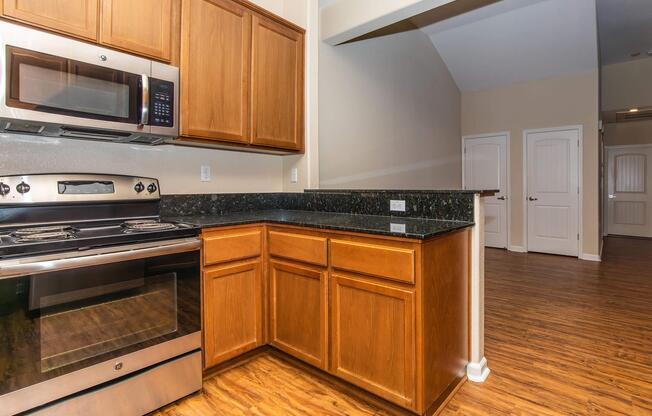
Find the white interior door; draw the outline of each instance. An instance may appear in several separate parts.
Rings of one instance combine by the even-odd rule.
[[[579,159],[579,129],[526,133],[527,217],[527,239],[528,251],[577,256],[579,240]]]
[[[500,190],[496,195],[484,198],[485,208],[485,245],[491,247],[506,248],[508,243],[507,208],[507,196],[508,192],[507,179],[507,134],[480,137],[464,138],[464,189],[478,189],[482,190],[495,189]]]
[[[608,197],[607,212],[607,230],[609,234],[645,237],[652,237],[652,193],[650,189],[650,184],[652,180],[652,172],[647,165],[652,157],[652,146],[624,146],[622,147],[609,147],[607,153],[608,176],[607,193]]]

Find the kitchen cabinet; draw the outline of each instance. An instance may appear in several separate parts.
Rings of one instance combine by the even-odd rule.
[[[261,227],[246,227],[212,231],[203,233],[202,263],[204,366],[209,368],[264,344],[263,328],[264,324],[264,293]]]
[[[251,40],[251,11],[229,0],[184,0],[181,45],[181,135],[186,136],[240,143],[249,143],[249,83]]]
[[[414,407],[416,381],[415,368],[415,316],[414,307],[415,297],[414,290],[401,288],[382,282],[371,280],[358,275],[334,272],[331,277],[332,345],[331,371],[339,377],[399,405],[410,408]]]
[[[327,361],[327,325],[328,295],[327,288],[328,276],[326,270],[316,267],[271,260],[269,266],[270,290],[270,332],[271,344],[293,356],[325,370]]]
[[[240,143],[249,143],[249,108],[251,12],[244,7],[229,0],[183,0],[181,63],[181,115],[180,134],[186,136]]]
[[[204,330],[205,368],[210,367],[262,345],[263,341],[262,328],[262,263],[259,259],[240,263],[217,266],[204,272]]]
[[[94,41],[98,40],[98,20],[99,0],[3,0],[3,17],[72,36]]]
[[[303,34],[264,17],[254,15],[252,19],[252,97],[252,144],[295,150],[301,150],[303,146],[303,72],[304,54]]]
[[[3,0],[3,17],[107,46],[155,59],[178,64],[181,0]]]
[[[426,240],[419,240],[263,223],[203,231],[204,315],[204,342],[205,364],[208,368],[266,343],[283,352],[392,403],[417,414],[432,414],[464,380],[463,376],[469,357],[469,327],[470,231],[466,229],[452,232]]]
[[[214,144],[237,144],[252,148],[281,149],[285,151],[302,151],[304,141],[303,124],[304,34],[303,30],[268,13],[250,3],[230,0],[183,0],[182,7],[181,40],[181,109],[180,132],[183,140]]]
[[[174,38],[179,36],[180,26],[180,0],[102,0],[100,43],[130,52],[169,62],[173,53]]]

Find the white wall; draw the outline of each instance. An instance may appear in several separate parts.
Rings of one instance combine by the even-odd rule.
[[[334,47],[322,42],[319,48],[319,148],[320,188],[411,188],[416,189],[461,188],[460,105],[460,93],[444,63],[427,36],[418,30],[405,32],[341,45]]]
[[[11,135],[1,134],[0,139],[0,175],[35,173],[104,173],[154,177],[160,180],[161,192],[165,194],[182,193],[244,192],[277,192],[282,190],[282,159],[277,156],[203,149],[169,145],[154,147],[20,135]],[[200,182],[200,165],[212,166],[212,182]]]
[[[0,139],[0,175],[47,172],[85,172],[129,174],[156,177],[161,181],[162,193],[241,192],[275,192],[285,190],[301,190],[309,185],[309,169],[311,152],[307,150],[306,155],[296,156],[265,155],[231,151],[199,149],[176,146],[152,147],[58,139],[41,138],[32,136],[2,135]],[[257,4],[303,27],[307,27],[310,10],[308,6],[315,2],[304,0],[252,0]],[[199,182],[200,165],[212,166],[212,182]],[[299,166],[300,184],[289,185],[289,168]],[[317,140],[306,133],[306,141]],[[307,106],[305,116],[310,117],[311,111]],[[311,75],[307,74],[307,83]]]
[[[602,110],[620,110],[635,107],[641,107],[652,106],[652,58],[645,58],[614,64],[602,66],[601,73]]]

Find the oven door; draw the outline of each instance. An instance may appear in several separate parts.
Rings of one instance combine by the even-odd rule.
[[[137,246],[98,250],[87,256],[21,263],[0,263],[0,409],[11,409],[15,412],[23,411],[200,348],[200,263],[198,238],[190,238],[168,242],[147,243]]]

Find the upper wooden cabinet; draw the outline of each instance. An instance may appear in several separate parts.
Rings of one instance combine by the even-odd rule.
[[[172,56],[173,36],[179,36],[179,13],[180,5],[179,0],[102,0],[100,43],[138,54],[170,62]]]
[[[174,63],[178,60],[181,0],[3,0],[3,17],[98,43],[151,58]]]
[[[299,150],[303,148],[303,99],[304,57],[303,34],[295,31],[264,17],[253,16],[252,29],[253,36],[252,49],[252,97],[252,144]]]
[[[292,151],[302,151],[304,146],[304,85],[304,37],[303,30],[270,16],[262,10],[250,4],[229,0],[183,0],[181,31],[181,98],[180,135],[193,140],[233,143]]]
[[[215,139],[234,142],[249,143],[249,85],[251,37],[251,13],[245,8],[228,0],[184,0],[182,16],[181,75],[181,118],[180,131],[181,135],[209,139]]]
[[[98,37],[98,16],[99,0],[3,0],[3,13],[4,17],[69,35],[95,41]]]

